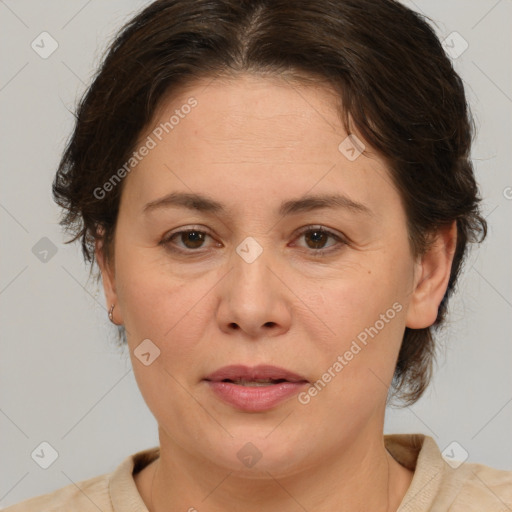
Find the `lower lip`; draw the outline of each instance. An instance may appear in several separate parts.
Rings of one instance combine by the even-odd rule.
[[[224,401],[238,409],[250,412],[261,412],[271,409],[283,401],[298,393],[308,382],[285,382],[263,386],[248,386],[238,385],[230,382],[206,381],[215,394]]]

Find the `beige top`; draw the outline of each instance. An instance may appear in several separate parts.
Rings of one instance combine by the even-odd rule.
[[[452,459],[449,464],[443,458],[434,440],[430,437],[418,434],[408,435],[385,435],[385,442],[387,449],[396,460],[404,466],[414,471],[413,480],[397,512],[439,512],[443,511],[458,512],[503,512],[512,511],[512,471],[502,471],[478,464],[464,463],[455,469],[456,465]],[[48,512],[52,511],[95,512],[147,512],[147,509],[137,489],[133,475],[157,458],[159,454],[159,447],[138,452],[128,457],[111,473],[99,476],[66,486],[51,493],[29,499],[4,509],[5,512]],[[448,456],[455,454],[457,450],[448,450]]]

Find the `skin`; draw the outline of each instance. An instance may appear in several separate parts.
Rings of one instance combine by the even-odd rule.
[[[125,178],[115,236],[113,260],[105,260],[100,240],[96,248],[108,305],[115,304],[114,322],[125,325],[136,379],[144,399],[158,422],[161,456],[135,476],[136,485],[150,511],[214,510],[288,512],[306,509],[319,512],[397,509],[414,475],[395,461],[384,448],[383,427],[386,399],[405,327],[420,328],[432,325],[448,283],[456,235],[455,225],[439,231],[429,252],[415,259],[408,242],[405,213],[384,161],[365,143],[367,151],[351,162],[337,148],[347,135],[337,114],[334,92],[326,87],[246,74],[229,79],[196,82],[163,102],[148,130],[141,134],[140,143],[193,96],[199,102]],[[219,400],[202,379],[225,364],[275,364],[316,382],[361,333],[397,302],[402,310],[306,405],[292,397],[270,410],[257,413],[239,411]],[[323,208],[282,216],[276,212],[283,201],[299,199],[306,194],[329,194],[342,193],[372,210],[369,215],[346,208]],[[145,205],[172,192],[199,193],[226,205],[223,213],[204,212],[177,206],[142,213]],[[248,235],[254,238],[264,251],[253,263],[246,263],[235,250]],[[151,339],[161,355],[146,367],[133,354],[143,339]],[[250,441],[263,455],[252,468],[244,467],[236,453]],[[201,245],[178,235],[166,246],[161,243],[170,233],[195,228],[208,234]],[[346,245],[328,236],[315,246],[315,237],[300,230],[318,225],[348,239]],[[170,246],[189,252],[171,252]]]

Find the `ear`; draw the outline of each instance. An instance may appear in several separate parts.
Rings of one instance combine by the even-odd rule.
[[[456,249],[457,231],[456,220],[451,225],[439,229],[434,236],[431,245],[425,254],[420,257],[415,268],[414,283],[409,307],[406,320],[406,326],[412,329],[421,329],[433,325],[437,317],[439,307],[448,286],[454,254]]]
[[[122,325],[123,321],[121,308],[120,308],[116,290],[115,273],[113,262],[107,261],[104,249],[104,241],[102,237],[95,240],[95,257],[101,272],[103,286],[106,300],[107,310],[109,310],[112,305],[116,306],[113,312],[113,321],[118,325]]]

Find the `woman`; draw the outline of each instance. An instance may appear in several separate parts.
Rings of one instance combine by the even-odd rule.
[[[289,1],[273,0],[160,0],[147,7],[121,31],[79,108],[76,126],[55,178],[53,194],[66,213],[61,223],[81,242],[85,258],[100,269],[111,322],[116,324],[129,347],[136,379],[146,403],[158,422],[160,446],[129,456],[115,471],[22,503],[6,510],[199,511],[323,511],[504,510],[512,506],[512,473],[474,464],[446,464],[432,438],[421,435],[382,435],[388,393],[410,405],[421,396],[429,382],[434,348],[433,328],[442,324],[469,243],[485,238],[486,224],[480,213],[478,191],[469,157],[472,131],[463,86],[431,28],[416,14],[392,0]]]

